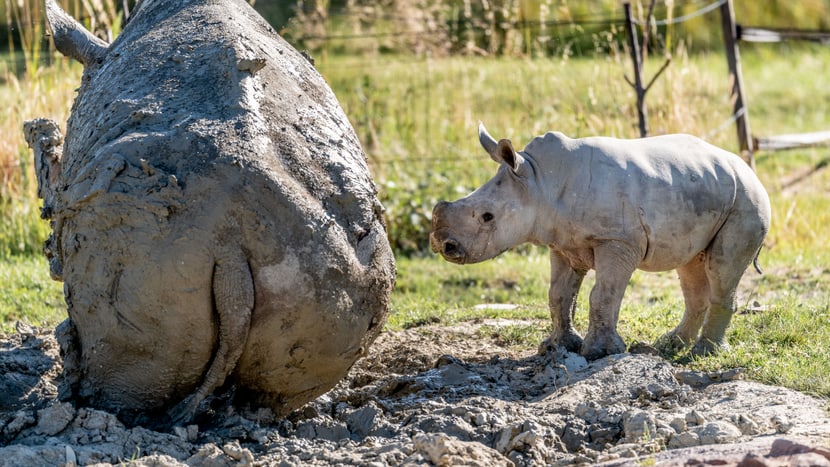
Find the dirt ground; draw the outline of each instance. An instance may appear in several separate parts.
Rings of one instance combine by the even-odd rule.
[[[557,350],[538,357],[532,348],[519,353],[503,347],[484,329],[524,323],[505,320],[484,320],[456,326],[428,326],[380,335],[368,357],[358,362],[345,380],[327,394],[284,419],[276,419],[266,410],[243,414],[227,404],[228,395],[214,398],[198,424],[161,431],[126,426],[111,414],[56,401],[60,364],[59,350],[50,330],[19,326],[18,333],[0,339],[0,466],[37,465],[107,465],[125,463],[140,466],[328,465],[384,466],[389,465],[674,465],[830,465],[830,422],[825,401],[789,390],[741,380],[741,371],[711,374],[684,371],[647,352],[613,356],[589,363],[578,355]]]

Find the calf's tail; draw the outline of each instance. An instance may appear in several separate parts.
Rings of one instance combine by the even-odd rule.
[[[763,245],[761,245],[756,252],[756,253],[753,260],[753,265],[758,274],[763,274],[763,272],[759,265],[758,260],[760,252],[763,247]]]

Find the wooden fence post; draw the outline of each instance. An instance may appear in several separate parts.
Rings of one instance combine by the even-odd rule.
[[[638,116],[640,137],[646,137],[648,132],[647,115],[645,105],[645,98],[646,90],[643,86],[642,73],[642,56],[639,50],[639,43],[631,16],[630,3],[626,1],[623,4],[626,23],[626,28],[631,56],[634,67],[634,82],[632,84],[636,93],[636,103]]]
[[[755,166],[753,153],[754,149],[751,135],[747,108],[744,101],[742,72],[741,71],[737,32],[734,16],[733,0],[726,0],[720,8],[724,41],[732,87],[730,97],[734,102],[733,111],[736,121],[737,135],[741,154],[754,171]]]

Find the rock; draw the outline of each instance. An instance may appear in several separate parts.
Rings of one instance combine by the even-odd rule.
[[[512,467],[513,463],[496,451],[477,442],[466,442],[441,434],[420,434],[413,437],[413,441],[417,450],[425,455],[433,465],[444,467],[460,465],[485,467],[498,466]]]
[[[233,464],[224,452],[214,444],[206,444],[199,449],[195,454],[186,459],[185,463],[189,466],[212,467],[229,467]]]
[[[69,403],[55,403],[47,407],[38,411],[37,416],[38,422],[35,428],[36,433],[48,436],[52,436],[64,430],[74,418],[76,413],[74,407]]]
[[[706,424],[696,430],[700,438],[700,444],[719,444],[732,443],[738,440],[742,434],[740,430],[733,424],[723,421],[713,421]]]
[[[687,423],[685,417],[674,417],[670,422],[670,426],[674,429],[676,433],[681,433],[687,430]]]
[[[0,467],[14,467],[44,465],[65,465],[66,461],[66,451],[64,446],[50,445],[32,446],[18,445],[4,447],[0,449]]]
[[[563,363],[569,374],[570,373],[574,373],[584,369],[588,366],[587,361],[582,355],[572,352],[568,352],[564,359]]]
[[[33,413],[28,410],[21,410],[16,412],[8,423],[3,428],[3,433],[4,437],[11,438],[28,426],[35,424],[36,420]]]
[[[637,409],[624,413],[623,420],[623,429],[626,441],[630,443],[647,442],[655,438],[657,434],[656,422],[653,414]]]
[[[254,466],[254,460],[253,455],[249,449],[243,448],[240,445],[238,439],[228,443],[223,446],[222,451],[228,456],[238,462],[238,467],[247,466]]]
[[[129,464],[139,467],[187,467],[187,465],[178,461],[173,457],[166,455],[157,455],[153,454],[142,458],[132,462]]]
[[[700,445],[701,443],[700,437],[698,433],[690,431],[685,431],[671,437],[668,443],[668,447],[671,449],[686,448]]]
[[[373,427],[374,427],[376,418],[380,415],[380,411],[375,404],[371,404],[353,411],[346,417],[347,426],[350,432],[359,439],[365,438],[371,432]]]
[[[739,429],[743,435],[756,435],[762,433],[762,430],[760,426],[749,414],[739,413],[735,414],[731,417],[732,424],[733,422]]]
[[[793,425],[789,420],[787,416],[783,414],[777,414],[771,419],[771,423],[772,423],[777,433],[783,434],[787,433],[792,429]]]
[[[698,426],[703,425],[706,421],[705,417],[696,410],[692,410],[688,412],[685,418],[687,424],[691,426]]]

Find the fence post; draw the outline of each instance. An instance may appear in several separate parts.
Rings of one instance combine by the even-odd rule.
[[[726,0],[720,7],[723,34],[726,54],[732,87],[730,97],[734,101],[733,114],[735,116],[738,141],[741,154],[752,168],[755,169],[754,152],[754,147],[751,135],[747,108],[744,101],[743,90],[743,80],[741,71],[737,32],[734,16],[733,0]]]
[[[626,23],[626,28],[631,56],[634,66],[634,83],[632,83],[636,93],[636,102],[639,125],[640,137],[646,137],[648,132],[647,117],[645,105],[645,96],[646,90],[643,86],[642,73],[642,56],[639,51],[639,46],[634,23],[631,17],[630,3],[627,1],[623,3]]]

